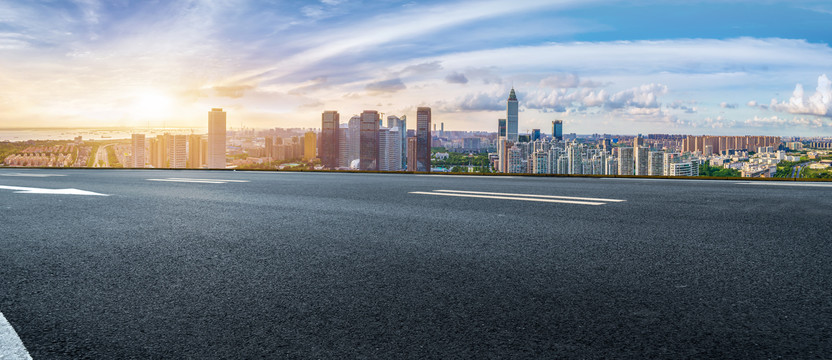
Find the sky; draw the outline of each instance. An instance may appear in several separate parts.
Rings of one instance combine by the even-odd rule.
[[[564,133],[832,136],[832,1],[708,1],[593,0],[363,1],[341,0],[299,1],[263,0],[172,1],[86,0],[7,0],[0,2],[0,128],[83,127],[207,127],[207,111],[217,106],[227,110],[229,128],[320,127],[323,110],[339,110],[343,122],[365,109],[414,118],[417,106],[431,106],[434,123],[444,123],[446,130],[496,131],[497,118],[505,118],[505,102],[513,86],[520,102],[519,131],[525,133],[536,127],[549,134],[553,119],[564,120]]]

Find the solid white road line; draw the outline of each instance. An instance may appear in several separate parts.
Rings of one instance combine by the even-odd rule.
[[[0,360],[9,360],[26,359],[30,360],[32,359],[19,337],[11,325],[0,312]]]
[[[408,192],[412,194],[428,195],[457,197],[478,198],[490,199],[511,200],[515,200],[539,202],[556,203],[587,205],[604,205],[607,203],[599,202],[578,201],[570,200],[563,200],[549,199],[525,197],[496,196],[492,195],[482,195],[470,194],[450,193],[428,192],[418,192]]]
[[[108,194],[104,194],[88,191],[81,190],[72,188],[62,189],[50,189],[38,188],[26,187],[8,186],[0,185],[0,189],[13,190],[17,193],[26,194],[41,194],[64,195],[75,195],[98,196],[109,196]]]
[[[736,184],[751,185],[760,185],[783,186],[810,187],[832,187],[832,183],[813,183],[805,182],[807,183],[799,182],[781,182],[759,181],[751,181],[749,182],[739,182]]]
[[[589,201],[612,202],[624,202],[627,200],[615,199],[595,198],[562,196],[548,195],[525,194],[515,193],[503,193],[489,192],[473,191],[451,190],[433,190],[437,192],[458,193],[468,194],[489,195],[523,197],[543,198],[552,199],[559,199],[574,200]]]
[[[220,184],[223,184],[231,182],[238,183],[246,183],[250,181],[246,180],[234,180],[212,179],[205,179],[183,178],[168,178],[164,179],[145,179],[151,181],[172,182],[193,183]]]
[[[0,173],[0,176],[13,177],[62,177],[67,175],[57,174],[45,174],[25,173]]]

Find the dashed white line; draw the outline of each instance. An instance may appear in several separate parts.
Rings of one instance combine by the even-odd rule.
[[[588,201],[611,202],[624,202],[627,200],[616,199],[598,198],[576,197],[565,196],[547,195],[528,194],[516,193],[504,193],[488,192],[474,191],[452,190],[433,190],[437,192],[471,194],[482,195],[510,196],[515,197],[530,197],[537,198],[558,199],[573,200]]]
[[[12,360],[25,359],[30,360],[32,359],[19,337],[11,325],[0,312],[0,359],[5,360]]]
[[[583,205],[589,205],[593,206],[606,205],[606,202],[579,200],[570,200],[573,199],[582,199],[573,197],[562,197],[567,199],[551,198],[556,196],[545,195],[523,194],[510,194],[479,192],[449,192],[449,190],[436,190],[436,192],[426,192],[420,191],[408,192],[411,194],[426,195],[455,197],[476,198],[491,199],[524,201],[554,203],[570,204]],[[614,200],[617,201],[625,201],[623,200]]]

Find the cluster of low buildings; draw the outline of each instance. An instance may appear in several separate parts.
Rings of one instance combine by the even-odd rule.
[[[80,149],[75,145],[69,144],[67,145],[45,146],[29,146],[19,153],[12,154],[6,157],[3,162],[5,166],[30,167],[62,167],[85,166],[89,151],[87,150],[87,156],[82,158],[78,156],[80,155]],[[85,162],[81,165],[75,161],[80,158]]]

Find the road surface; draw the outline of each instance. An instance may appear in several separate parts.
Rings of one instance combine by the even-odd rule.
[[[703,358],[829,358],[832,354],[832,224],[832,184],[578,178],[493,177],[267,172],[112,170],[38,170],[0,169],[0,311],[33,358]]]

